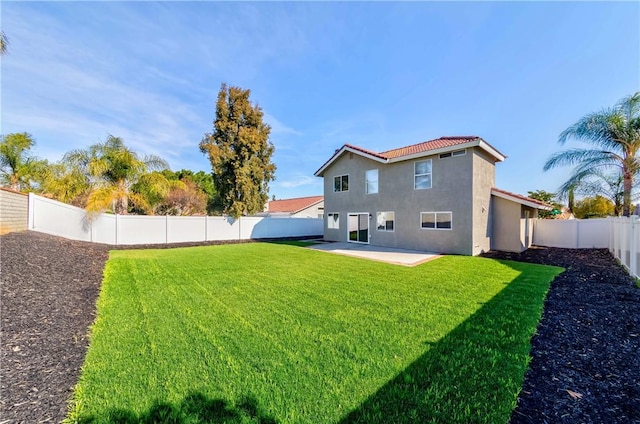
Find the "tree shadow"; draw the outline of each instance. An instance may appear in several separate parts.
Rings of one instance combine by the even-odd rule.
[[[265,413],[260,406],[257,400],[253,397],[246,397],[242,399],[235,405],[224,399],[211,399],[200,393],[195,392],[188,394],[178,405],[164,402],[156,402],[146,411],[138,415],[135,412],[123,409],[113,409],[108,412],[105,417],[84,417],[78,420],[79,423],[139,424],[235,424],[244,423],[277,424],[277,420]]]
[[[530,358],[530,337],[514,336],[520,334],[534,334],[542,312],[543,302],[549,287],[548,283],[539,283],[539,279],[531,277],[531,270],[523,272],[527,264],[508,261],[498,261],[522,273],[511,282],[505,282],[505,288],[479,308],[476,312],[437,342],[424,344],[430,349],[341,420],[339,424],[364,423],[404,423],[507,422],[515,405]],[[547,270],[550,282],[563,269],[550,266]]]

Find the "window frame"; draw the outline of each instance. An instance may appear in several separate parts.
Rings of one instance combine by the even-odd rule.
[[[350,186],[349,179],[349,174],[340,174],[342,175],[337,175],[333,177],[333,192],[335,193],[349,191],[349,184]],[[340,178],[340,190],[337,190],[336,183],[336,179]],[[343,188],[344,184],[344,179],[346,176],[346,182],[347,188],[345,189]]]
[[[377,212],[376,213],[376,230],[382,232],[394,232],[395,230],[395,211],[379,211]],[[381,215],[385,216],[382,214],[392,214],[392,218],[391,220],[385,220],[384,223],[384,228],[381,229],[380,220]],[[391,229],[388,229],[388,223],[389,221],[393,224],[391,224]]]
[[[365,193],[368,194],[377,194],[379,191],[379,171],[376,167],[376,169],[372,169],[368,170],[365,171]],[[375,180],[370,180],[368,176],[369,173],[375,171]],[[375,182],[375,191],[370,191],[370,182]]]
[[[433,163],[432,159],[424,159],[426,160],[414,161],[414,190],[422,190],[431,189],[433,186]],[[430,171],[429,173],[425,173],[417,174],[417,165],[424,162],[428,162]],[[429,175],[429,187],[417,187],[417,178]]]
[[[335,230],[339,230],[340,228],[339,221],[339,217],[340,213],[338,212],[327,213],[327,229]],[[330,225],[332,224],[336,225],[334,226]]]
[[[452,211],[424,211],[420,213],[420,230],[450,231],[454,230],[453,229],[453,215]],[[438,215],[445,215],[448,214],[450,218],[449,221],[449,227],[439,227],[438,224],[439,220],[438,219]],[[424,227],[423,216],[425,214],[433,214],[434,218],[433,222],[435,227]],[[448,221],[439,221],[442,222],[446,222]]]

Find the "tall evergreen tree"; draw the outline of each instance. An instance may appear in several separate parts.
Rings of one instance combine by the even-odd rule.
[[[215,188],[218,192],[224,213],[236,218],[242,215],[256,213],[262,211],[268,198],[268,183],[275,179],[276,166],[270,161],[275,148],[269,141],[270,128],[263,120],[263,112],[259,106],[251,104],[249,98],[250,90],[222,84],[218,95],[213,132],[205,134],[200,144],[201,153],[208,154],[212,167]]]

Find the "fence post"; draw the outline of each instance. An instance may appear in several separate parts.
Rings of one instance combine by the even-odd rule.
[[[118,245],[119,243],[119,215],[117,214],[115,214],[115,245]]]
[[[637,228],[636,226],[637,222],[634,218],[630,217],[630,229],[629,233],[630,239],[629,248],[630,252],[629,253],[630,257],[629,264],[629,271],[631,275],[635,275],[637,264],[637,258],[636,260],[638,246],[636,246],[636,241],[635,232]]]

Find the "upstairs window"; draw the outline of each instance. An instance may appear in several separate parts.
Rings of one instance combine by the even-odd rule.
[[[349,187],[349,175],[341,175],[339,176],[335,176],[334,179],[334,192],[348,191]]]
[[[427,159],[429,160],[419,161],[414,163],[414,189],[430,189],[432,186],[432,159]]]
[[[371,170],[367,170],[365,175],[366,179],[366,183],[365,185],[367,194],[373,194],[378,193],[378,169]]]

